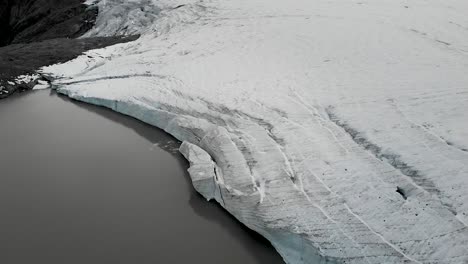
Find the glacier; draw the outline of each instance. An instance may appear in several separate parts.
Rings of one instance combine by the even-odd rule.
[[[95,27],[85,36],[104,36],[116,34],[142,34],[138,40],[91,51],[71,61],[42,68],[39,73],[50,81],[50,87],[74,99],[107,107],[163,129],[184,143],[179,150],[190,162],[189,172],[195,189],[208,200],[214,199],[241,222],[268,239],[287,263],[468,263],[468,15],[468,2],[461,0],[382,0],[378,1],[272,0],[160,0],[98,0],[87,2],[99,6],[100,11]]]

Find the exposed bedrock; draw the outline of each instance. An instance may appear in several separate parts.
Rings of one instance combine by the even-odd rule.
[[[83,3],[83,0],[0,0],[0,46],[19,43],[25,43],[56,38],[75,38],[82,35],[94,25],[98,11],[96,7],[89,7]]]
[[[86,6],[81,0],[0,0],[0,99],[8,97],[17,91],[31,90],[39,81],[48,82],[42,77],[33,73],[42,66],[65,62],[74,58],[86,51],[137,39],[137,35],[123,37],[119,36],[78,38],[94,26],[98,12],[98,6]],[[33,75],[26,78],[22,75]]]
[[[48,81],[41,76],[33,73],[40,67],[68,61],[78,56],[87,50],[105,47],[111,45],[135,40],[139,36],[133,36],[123,37],[117,36],[115,37],[99,37],[76,39],[61,38],[21,44],[14,44],[3,47],[0,47],[0,99],[5,98],[17,91],[23,91],[32,89],[39,80]],[[17,76],[32,75],[26,79]]]

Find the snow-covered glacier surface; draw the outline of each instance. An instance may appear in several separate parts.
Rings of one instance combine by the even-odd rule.
[[[357,263],[468,263],[468,2],[464,0],[389,0],[367,1],[311,0],[214,0],[194,1],[104,0],[95,2],[102,10],[96,28],[89,35],[122,33],[143,35],[138,41],[92,51],[70,62],[44,68],[41,73],[54,77],[52,84],[60,92],[78,100],[108,107],[161,128],[184,142],[180,150],[191,163],[190,172],[195,188],[207,199],[214,199],[244,224],[269,239],[288,264],[336,262]]]

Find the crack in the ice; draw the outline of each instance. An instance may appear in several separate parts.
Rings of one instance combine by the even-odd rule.
[[[256,117],[242,111],[235,109],[231,109],[226,106],[213,103],[207,100],[201,98],[197,98],[201,101],[207,105],[210,110],[218,112],[218,113],[236,115],[240,117],[250,121],[253,123],[258,125],[264,129],[269,137],[275,142],[279,151],[282,155],[285,161],[285,165],[287,169],[286,173],[287,173],[290,179],[295,179],[295,173],[290,165],[291,161],[282,149],[285,144],[284,139],[274,134],[273,130],[274,128],[273,124],[270,123],[264,119]],[[244,153],[241,149],[241,153],[245,154]]]
[[[244,143],[244,141],[240,136],[237,138],[231,138],[231,139],[234,143],[239,151],[243,154],[245,160],[251,174],[255,173],[254,172],[253,170],[255,166],[257,163],[258,162],[254,159],[252,151],[251,151],[246,143]],[[258,184],[257,185],[259,188]]]
[[[426,123],[427,124],[420,124],[415,122],[408,117],[399,106],[397,102],[393,99],[388,99],[387,101],[395,108],[396,112],[400,115],[413,126],[418,129],[422,130],[425,133],[429,135],[438,141],[455,150],[464,152],[468,152],[468,150],[460,146],[454,144],[443,137],[435,133],[430,129],[431,125]],[[438,155],[449,160],[454,160],[447,157],[443,154],[433,150],[431,147],[424,143],[422,143],[425,147],[437,155]],[[462,166],[467,166],[464,164],[462,164]],[[461,162],[455,161],[459,163]]]
[[[144,74],[130,74],[111,76],[99,77],[82,80],[68,82],[64,82],[61,84],[67,85],[94,82],[103,80],[122,79],[127,79],[133,77],[154,77],[162,79],[167,78],[167,76],[154,74],[146,73]]]
[[[407,255],[400,249],[395,245],[389,241],[381,234],[377,232],[372,228],[359,216],[351,210],[349,206],[345,203],[344,204],[345,207],[349,212],[351,214],[355,217],[363,224],[372,232],[376,235],[383,241],[391,247],[405,258],[416,263],[420,263],[422,262],[418,261]]]
[[[379,160],[388,164],[398,171],[412,180],[415,186],[437,196],[444,207],[454,215],[458,214],[451,204],[443,201],[442,193],[436,186],[434,182],[423,175],[417,170],[402,160],[400,155],[384,151],[381,147],[372,142],[361,133],[342,120],[337,117],[330,108],[324,109],[328,115],[330,120],[343,129],[351,138],[355,143],[370,153]],[[408,197],[408,193],[404,192],[404,198]]]
[[[421,239],[403,240],[401,240],[397,242],[394,243],[397,244],[402,244],[420,242],[425,242],[429,240],[434,240],[432,239],[439,238],[449,236],[453,234],[462,232],[468,229],[468,227],[467,226],[463,226],[462,228],[457,229],[450,232],[445,233],[428,237]]]
[[[396,192],[400,194],[406,201],[407,199],[407,195],[405,190],[401,187],[397,186]]]
[[[313,116],[317,123],[331,135],[333,139],[345,152],[345,153],[349,153],[349,151],[340,141],[335,133],[327,126],[328,120],[323,117],[320,113],[317,108],[312,105],[309,104],[303,100],[301,95],[294,90],[293,89],[293,93],[297,99],[297,100],[292,97],[291,98],[293,101],[301,105]]]
[[[371,153],[374,156],[381,161],[386,163],[390,165],[402,174],[412,179],[415,184],[428,192],[433,193],[439,195],[440,191],[431,180],[426,178],[417,170],[412,167],[402,160],[400,155],[384,151],[381,147],[372,142],[362,133],[353,128],[348,124],[342,120],[337,117],[330,108],[324,109],[328,115],[330,120],[343,129],[351,138],[355,143]]]
[[[222,204],[225,209],[226,207],[226,205],[223,195],[221,188],[221,187],[218,181],[219,181],[218,174],[216,168],[216,167],[215,165],[213,169],[217,185],[219,189],[220,197],[223,203],[224,204]]]
[[[447,140],[442,137],[439,137],[443,140],[444,140],[447,145],[454,148],[459,150],[463,152],[468,152],[468,149],[463,147],[459,146],[453,142]]]
[[[386,244],[387,244],[398,253],[404,257],[410,260],[414,260],[408,256],[404,254],[401,250],[387,240],[380,234],[371,228],[365,221],[352,211],[345,201],[343,204],[346,209],[360,222],[372,233],[377,236]],[[336,197],[341,197],[337,193],[332,190],[326,185],[324,181],[309,169],[309,171],[327,190]],[[344,230],[340,228],[341,232],[352,241],[356,243],[356,248],[360,248],[363,254],[362,245],[367,243],[360,242],[359,245],[354,239],[350,238]],[[303,186],[301,186],[303,193],[309,201],[311,203],[315,206],[319,208],[322,212],[326,212],[318,205],[315,205],[310,199],[310,198],[303,188]],[[369,255],[364,254],[362,258],[369,263],[368,259]],[[367,244],[378,244],[373,242]],[[301,177],[298,178],[301,180]],[[335,220],[329,219],[333,221]],[[327,215],[324,216],[328,217]],[[367,245],[366,248],[367,251]],[[301,183],[302,185],[302,180]]]

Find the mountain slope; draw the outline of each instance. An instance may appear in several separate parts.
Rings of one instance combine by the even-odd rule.
[[[0,0],[0,46],[19,43],[24,43],[49,39],[67,37],[74,38],[83,34],[93,26],[97,15],[97,8],[89,8],[80,0]]]

